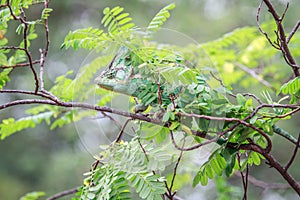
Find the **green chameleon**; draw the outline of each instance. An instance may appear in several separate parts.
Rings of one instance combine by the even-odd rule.
[[[221,110],[227,102],[226,98],[221,95],[215,90],[211,89],[207,82],[207,78],[199,73],[199,69],[195,68],[195,63],[190,67],[191,63],[186,60],[182,56],[171,51],[157,50],[157,48],[148,48],[131,50],[125,46],[121,47],[105,70],[97,77],[95,81],[98,86],[102,88],[131,96],[139,100],[138,104],[134,108],[134,112],[144,112],[150,105],[155,113],[154,117],[161,119],[168,111],[171,120],[178,121],[188,127],[192,127],[197,130],[206,131],[209,129],[209,120],[189,119],[182,117],[179,119],[172,113],[181,112],[208,115],[224,115]],[[184,76],[180,76],[181,71],[188,71],[195,81],[188,80],[186,81],[183,80]],[[174,70],[180,71],[176,77]],[[166,70],[170,70],[172,77],[167,76],[171,74]]]
[[[134,112],[144,112],[150,105],[154,113],[154,117],[161,121],[167,115],[165,122],[170,121],[177,121],[189,128],[206,134],[204,136],[210,137],[206,133],[211,132],[219,132],[230,126],[230,123],[216,124],[212,124],[209,120],[201,119],[179,117],[173,113],[183,112],[209,116],[232,117],[243,118],[251,113],[246,110],[240,110],[241,106],[236,106],[230,103],[225,96],[226,94],[211,88],[208,83],[208,78],[203,75],[200,70],[193,65],[188,67],[188,61],[182,56],[171,51],[160,51],[155,48],[136,49],[132,50],[125,46],[121,47],[105,70],[97,77],[95,81],[98,86],[102,88],[135,97],[140,101],[134,108]],[[229,140],[238,143],[245,141],[253,130],[243,127],[234,129],[236,134],[232,134],[219,139],[217,143],[222,144]],[[281,129],[274,125],[272,130],[296,144],[297,140],[291,135],[282,131]],[[190,71],[194,80],[185,84],[180,74],[183,71]],[[176,74],[173,69],[178,69],[180,72]],[[166,75],[171,73],[171,79]]]

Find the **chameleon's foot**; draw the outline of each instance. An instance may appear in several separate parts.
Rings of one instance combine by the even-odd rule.
[[[154,113],[153,117],[155,121],[160,122],[161,122],[164,115],[166,111],[164,109],[160,108],[157,112]]]
[[[134,108],[134,112],[136,113],[140,113],[145,111],[145,110],[149,107],[144,105],[144,104],[139,103],[138,99],[135,97],[134,96],[135,103],[136,101],[136,106]]]
[[[141,113],[145,111],[145,110],[149,107],[142,104],[137,104],[134,108],[134,112],[137,113]]]

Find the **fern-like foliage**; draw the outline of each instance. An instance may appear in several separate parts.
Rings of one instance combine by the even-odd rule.
[[[42,121],[46,121],[49,125],[50,121],[50,119],[53,114],[53,112],[44,112],[39,114],[22,118],[18,120],[16,120],[13,118],[4,119],[0,125],[0,139],[4,139],[12,134],[27,128],[34,128],[38,123],[39,125]]]
[[[136,27],[132,20],[128,12],[123,12],[124,8],[117,6],[112,8],[106,7],[103,11],[104,15],[100,23],[107,29],[107,31],[96,28],[91,28],[91,27],[70,32],[68,34],[65,38],[64,42],[61,47],[66,48],[72,47],[76,50],[79,48],[89,49],[94,49],[100,46],[105,46],[105,42],[118,41],[124,43],[121,38],[124,37],[129,38],[125,35],[134,29]],[[169,11],[175,8],[175,4],[170,4],[159,11],[149,24],[148,29],[151,33],[156,31],[160,29],[163,24],[170,16]]]
[[[29,109],[25,112],[29,114],[28,116],[17,120],[13,118],[4,119],[0,125],[0,131],[1,139],[4,139],[9,136],[15,133],[23,130],[29,128],[34,128],[38,124],[44,121],[49,125],[51,130],[62,126],[79,120],[85,117],[96,115],[96,112],[91,110],[87,111],[88,110],[65,109],[52,106],[48,105],[40,105]],[[93,81],[91,81],[94,76],[96,72],[101,66],[105,66],[112,58],[109,56],[102,56],[104,57],[99,57],[92,62],[82,67],[75,80],[68,77],[73,74],[73,71],[70,71],[65,74],[60,76],[56,78],[55,85],[50,89],[51,93],[58,97],[60,99],[68,102],[73,100],[82,101],[88,100],[92,91],[93,93],[95,89],[95,85]],[[0,88],[4,86],[9,79],[9,73],[12,69],[5,69],[0,74]],[[96,103],[100,105],[105,105],[105,103],[110,102],[113,96],[105,91],[100,99]],[[100,93],[104,91],[96,91]],[[10,128],[11,125],[15,128]]]
[[[44,192],[30,192],[32,193],[27,193],[27,194],[20,198],[20,200],[37,200],[41,197],[46,195],[45,194]]]
[[[61,47],[61,48],[65,48],[67,49],[70,47],[74,48],[76,50],[79,48],[89,49],[93,49],[99,46],[104,38],[105,38],[105,35],[103,35],[103,30],[98,29],[89,27],[90,28],[81,29],[71,32],[70,31],[66,37],[65,36],[64,42]]]
[[[274,57],[278,53],[273,47],[269,45],[267,40],[264,37],[257,29],[257,27],[246,27],[244,28],[240,28],[233,31],[214,41],[211,41],[200,45],[209,56],[212,61],[213,61],[214,65],[222,75],[223,82],[227,85],[233,85],[239,87],[247,87],[255,85],[260,86],[263,84],[267,87],[271,87],[272,83],[277,83],[289,74],[274,63]],[[272,27],[264,23],[264,27],[271,29]],[[259,75],[255,76],[256,72],[260,72]],[[273,85],[273,87],[279,87],[279,85]],[[269,78],[272,73],[273,79]],[[253,75],[254,73],[254,77],[249,75],[249,73]],[[265,70],[262,70],[262,65]],[[256,52],[262,52],[259,54]]]
[[[211,154],[207,162],[204,163],[200,168],[200,169],[194,178],[193,183],[194,188],[199,183],[204,186],[208,184],[208,179],[212,179],[217,176],[221,176],[225,171],[225,175],[228,177],[232,174],[233,170],[238,170],[243,171],[245,170],[247,165],[260,165],[262,157],[258,153],[254,152],[252,152],[248,155],[246,155],[246,159],[242,161],[241,162],[239,166],[236,154],[238,152],[233,149],[224,149],[221,147]]]
[[[123,31],[129,30],[135,26],[136,25],[132,22],[132,18],[130,16],[129,18],[129,13],[123,13],[124,8],[118,6],[113,8],[106,7],[103,11],[104,16],[101,21],[101,22],[105,28],[106,26],[108,30],[108,33],[115,35],[116,34]]]
[[[85,184],[82,188],[80,194],[80,199],[131,199],[131,194],[133,189],[142,199],[155,200],[162,199],[161,196],[165,191],[164,178],[152,172],[152,171],[163,170],[172,158],[172,155],[162,149],[164,148],[157,148],[152,144],[142,144],[136,139],[134,139],[129,142],[125,142],[117,143],[107,149],[101,153],[101,158],[99,166],[86,174],[87,176],[84,182]]]
[[[128,13],[123,13],[124,8],[118,6],[111,9],[112,8],[106,7],[103,11],[104,16],[101,21],[104,27],[107,27],[107,31],[96,28],[88,27],[90,28],[81,29],[75,30],[77,31],[69,32],[65,38],[64,42],[61,47],[66,48],[72,47],[76,50],[79,48],[89,49],[94,49],[100,46],[104,46],[105,42],[110,42],[113,36],[121,32],[125,32],[128,31],[135,26],[131,18]]]
[[[283,94],[287,94],[291,95],[291,99],[290,102],[293,103],[297,103],[299,101],[300,95],[300,78],[298,77],[297,77],[282,85],[282,86],[278,92],[278,95],[281,91]]]
[[[154,32],[155,32],[161,28],[161,27],[164,23],[170,16],[170,10],[173,10],[175,8],[175,4],[173,3],[171,4],[170,4],[161,9],[154,17],[149,24],[147,28],[149,31]]]
[[[4,70],[0,72],[0,89],[1,89],[5,86],[8,81],[10,81],[9,75],[12,70],[13,69],[4,69]]]
[[[218,150],[211,154],[211,155],[207,162],[203,164],[198,172],[194,178],[193,182],[193,186],[195,186],[199,183],[204,186],[207,185],[208,181],[208,177],[210,179],[214,178],[215,175],[221,176],[226,167],[226,161],[223,156],[222,156],[219,154],[219,150]]]
[[[101,22],[105,28],[107,26],[107,32],[96,28],[90,28],[80,29],[73,32],[69,32],[61,46],[65,48],[73,47],[75,50],[81,48],[90,49],[101,48],[112,41],[114,36],[130,30],[135,26],[128,14],[123,12],[123,8],[117,6],[113,8],[106,8],[103,10],[104,16]],[[89,115],[93,115],[96,113],[92,111],[82,111],[63,109],[59,109],[49,106],[37,106],[29,110],[29,114],[34,114],[17,120],[11,118],[3,120],[0,128],[1,140],[19,131],[35,126],[45,120],[49,124],[51,129],[65,125],[78,120]],[[74,79],[68,78],[73,74],[72,70],[56,78],[55,84],[49,91],[62,100],[68,102],[73,100],[84,101],[90,97],[91,92],[95,92],[95,85],[93,81],[93,78],[100,67],[106,66],[113,57],[110,55],[105,55],[97,58],[90,63],[82,67],[76,78]],[[171,4],[160,11],[153,22],[161,19],[160,26],[167,19],[169,15],[167,11],[173,9],[175,5]],[[26,56],[24,51],[16,51],[10,59],[11,64],[15,64],[26,60]],[[110,102],[113,96],[110,94],[102,90],[95,93],[101,93],[101,98],[96,103],[99,105],[105,105],[105,103]],[[5,69],[0,74],[0,90],[9,80],[9,74],[12,69]],[[30,45],[30,41],[36,38],[37,36],[34,30],[34,25],[37,21],[31,24],[28,37],[28,45]],[[10,50],[0,51],[0,61],[5,64],[9,64],[5,55]],[[43,20],[47,19],[52,9],[43,9],[41,19]],[[20,34],[23,32],[22,25],[16,30]],[[8,129],[10,125],[14,125],[14,129]],[[0,40],[4,45],[7,41],[5,40]],[[30,2],[25,3],[26,7]],[[0,11],[4,15],[5,11]],[[22,42],[19,46],[23,46]]]
[[[48,17],[50,16],[50,13],[54,10],[51,8],[44,8],[42,12],[41,19],[45,20],[49,18]]]

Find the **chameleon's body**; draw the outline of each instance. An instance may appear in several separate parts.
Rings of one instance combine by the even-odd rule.
[[[201,70],[194,70],[196,81],[189,84],[183,84],[179,81],[180,77],[172,77],[173,82],[168,81],[167,78],[160,73],[161,66],[182,68],[182,72],[187,69],[184,59],[178,58],[167,60],[161,59],[155,60],[150,52],[149,57],[138,55],[139,51],[131,51],[126,47],[122,46],[117,53],[112,61],[96,80],[97,85],[102,88],[131,96],[136,97],[142,105],[138,105],[136,111],[145,111],[150,104],[156,113],[163,111],[163,116],[166,112],[177,113],[186,113],[210,116],[227,117],[238,117],[243,118],[248,111],[246,110],[240,110],[240,106],[235,106],[230,103],[225,96],[209,86],[206,80],[201,74]],[[182,117],[170,119],[188,127],[191,130],[195,130],[199,133],[204,133],[204,137],[211,138],[206,133],[218,132],[230,126],[230,122],[225,122],[221,124],[212,123],[208,120],[197,118],[187,118]],[[249,134],[254,130],[241,126],[235,129],[236,134],[232,133],[228,135],[218,139],[217,143],[221,145],[227,141],[240,142],[245,141]],[[229,135],[237,135],[238,141]]]
[[[112,61],[96,80],[97,85],[105,89],[136,97],[141,101],[140,109],[136,109],[139,111],[143,111],[149,104],[153,107],[158,107],[165,110],[185,109],[185,112],[190,112],[192,108],[192,113],[205,114],[210,114],[209,101],[212,101],[211,94],[212,90],[210,90],[204,78],[200,76],[195,75],[197,82],[189,85],[181,84],[178,77],[174,77],[174,82],[172,83],[168,82],[165,78],[156,71],[153,73],[151,69],[163,66],[172,67],[187,68],[184,64],[184,60],[178,56],[172,59],[158,59],[158,61],[143,55],[137,55],[138,51],[130,51],[127,47],[122,46]],[[151,54],[148,50],[147,54]]]

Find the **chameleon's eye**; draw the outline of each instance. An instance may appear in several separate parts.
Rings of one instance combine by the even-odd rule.
[[[125,66],[130,66],[132,61],[131,60],[131,56],[129,55],[124,58],[124,62]]]
[[[119,69],[116,73],[116,79],[120,80],[124,80],[125,78],[125,71],[123,69]]]

